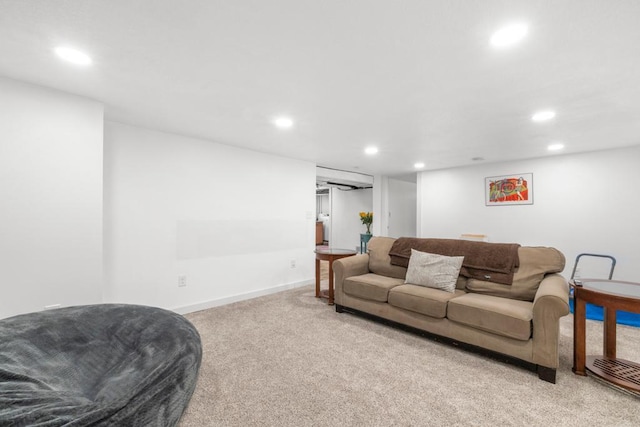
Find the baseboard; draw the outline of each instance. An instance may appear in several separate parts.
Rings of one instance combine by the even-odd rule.
[[[273,287],[248,292],[199,303],[190,305],[173,308],[171,310],[179,314],[186,314],[207,309],[242,301],[280,292],[313,284],[314,280],[303,280],[305,281],[294,282]]]

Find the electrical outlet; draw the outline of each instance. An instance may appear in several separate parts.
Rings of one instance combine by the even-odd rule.
[[[296,267],[296,260],[294,259],[293,258],[290,262],[290,268],[295,269]]]
[[[179,275],[178,278],[178,287],[186,287],[187,285],[187,276],[185,275]]]

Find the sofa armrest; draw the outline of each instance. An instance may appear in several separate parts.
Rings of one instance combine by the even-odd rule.
[[[569,289],[568,284],[564,277],[558,274],[548,274],[541,282],[533,302],[533,341],[534,349],[533,360],[536,364],[551,368],[557,368],[559,363],[558,359],[559,337],[559,319],[570,312],[568,300],[569,294]]]
[[[335,300],[337,304],[342,304],[343,287],[343,283],[346,278],[369,273],[369,254],[361,254],[358,255],[347,257],[336,260],[333,264],[334,278]]]

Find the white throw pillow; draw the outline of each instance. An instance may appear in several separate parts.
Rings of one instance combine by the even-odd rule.
[[[452,293],[456,290],[456,282],[463,262],[464,256],[451,257],[423,252],[412,249],[406,276],[405,283],[429,287],[443,290]]]

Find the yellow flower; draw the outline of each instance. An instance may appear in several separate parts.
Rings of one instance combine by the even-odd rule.
[[[372,223],[373,219],[373,213],[371,212],[360,212],[359,215],[361,220],[363,224],[368,225],[369,225]]]
[[[367,230],[367,233],[370,234],[370,228],[373,221],[373,213],[371,212],[360,212],[359,215],[362,223],[366,226]]]

